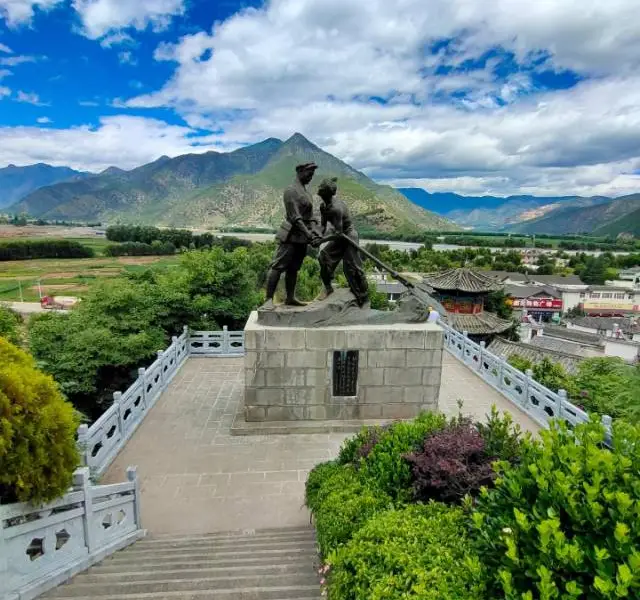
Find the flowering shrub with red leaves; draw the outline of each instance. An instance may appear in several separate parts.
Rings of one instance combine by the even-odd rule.
[[[434,500],[449,503],[460,502],[466,494],[477,495],[481,487],[491,485],[495,476],[492,465],[496,458],[487,453],[485,441],[475,426],[468,420],[460,419],[450,424],[442,430],[435,432],[424,440],[422,449],[405,457],[411,467],[415,500],[424,501]]]

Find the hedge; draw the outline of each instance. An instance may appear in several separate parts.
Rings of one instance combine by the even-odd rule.
[[[4,242],[0,242],[0,261],[27,260],[49,258],[90,258],[94,256],[94,252],[91,248],[84,246],[76,241],[66,240],[43,240],[24,240]]]
[[[325,572],[329,600],[478,600],[483,597],[485,585],[480,560],[471,547],[463,512],[438,503],[415,505],[378,514],[366,522],[349,543],[340,548],[329,557],[330,566]]]
[[[60,393],[53,379],[36,369],[33,358],[0,336],[0,501],[4,503],[17,501],[46,502],[64,494],[71,484],[73,471],[79,464],[75,435],[79,422],[76,412]]]

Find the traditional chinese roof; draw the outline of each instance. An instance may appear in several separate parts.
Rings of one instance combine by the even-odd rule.
[[[570,373],[576,373],[579,364],[583,358],[569,353],[535,346],[527,343],[512,342],[496,336],[489,345],[488,350],[492,353],[506,360],[513,355],[517,355],[534,363],[541,362],[545,357],[550,359],[554,362],[559,363]]]
[[[502,333],[511,327],[513,323],[508,320],[502,319],[493,313],[489,312],[484,312],[476,314],[464,314],[447,312],[446,319],[449,325],[458,331],[462,332],[466,332],[471,335],[482,335]]]
[[[538,295],[542,297],[561,298],[560,294],[553,287],[549,286],[521,285],[507,284],[505,286],[505,293],[515,298],[524,299],[537,296]]]
[[[604,356],[603,349],[593,345],[570,342],[560,338],[538,335],[531,339],[530,344],[536,347],[548,350],[563,352],[578,357],[585,357]]]
[[[570,319],[570,322],[575,325],[599,331],[614,331],[614,325],[617,324],[624,333],[640,333],[640,323],[635,319],[623,317],[619,318],[613,317],[595,317],[585,316],[587,317],[582,317]]]
[[[439,291],[459,291],[473,293],[485,293],[502,289],[502,286],[492,277],[481,271],[477,271],[467,268],[458,268],[444,271],[425,274],[423,279],[426,284]]]
[[[602,337],[596,334],[587,333],[572,329],[568,329],[564,327],[555,325],[545,325],[543,329],[543,336],[559,338],[571,342],[590,345],[602,345]]]

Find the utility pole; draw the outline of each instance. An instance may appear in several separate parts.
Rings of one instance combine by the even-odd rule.
[[[18,280],[19,288],[20,301],[23,302],[24,302],[23,294],[22,289],[21,282],[22,281]]]
[[[39,298],[42,299],[41,279],[38,279],[38,284]]]

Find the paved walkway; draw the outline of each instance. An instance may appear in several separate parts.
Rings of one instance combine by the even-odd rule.
[[[310,517],[304,506],[304,484],[308,471],[319,462],[335,457],[346,434],[331,434],[236,437],[230,436],[230,426],[243,395],[242,358],[190,358],[103,478],[104,483],[123,482],[127,465],[138,465],[141,479],[143,526],[153,534],[188,534],[243,529],[260,529],[306,525]],[[458,414],[457,399],[465,400],[463,411],[481,419],[494,402],[500,410],[509,410],[523,427],[536,431],[536,424],[449,354],[445,352],[440,407],[449,414]]]

